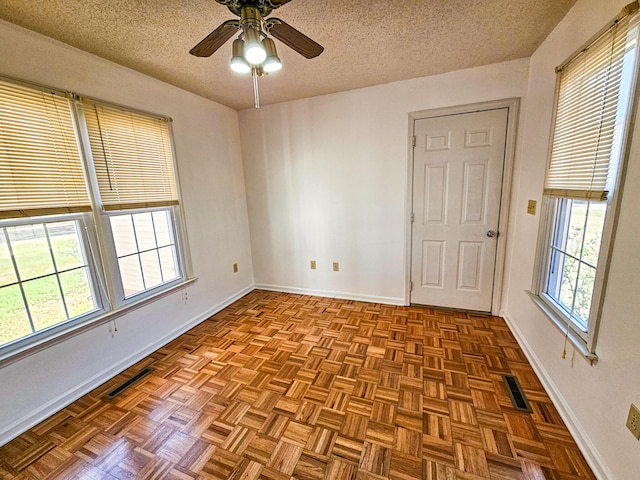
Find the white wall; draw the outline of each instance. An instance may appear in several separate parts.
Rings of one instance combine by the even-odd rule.
[[[639,327],[640,297],[640,256],[637,249],[640,230],[637,208],[640,202],[640,128],[636,128],[623,198],[597,349],[600,361],[592,367],[576,352],[569,350],[566,361],[561,358],[564,337],[537,308],[525,293],[531,286],[539,216],[526,215],[527,199],[540,199],[548,147],[555,85],[554,67],[566,59],[617,14],[629,0],[579,0],[569,13],[531,58],[529,90],[522,148],[522,161],[516,173],[510,238],[511,252],[507,270],[511,274],[506,297],[506,315],[550,391],[570,422],[579,443],[590,450],[600,478],[608,480],[632,480],[640,478],[640,443],[624,427],[630,403],[640,404],[640,331]]]
[[[249,211],[252,250],[256,284],[281,289],[403,304],[406,290],[406,253],[407,197],[409,150],[409,112],[500,99],[525,96],[528,71],[528,59],[515,61],[274,105],[240,112],[242,147]],[[333,272],[330,265],[335,261],[340,262],[340,272]],[[309,260],[316,260],[318,270],[309,269]]]
[[[4,22],[0,21],[0,74],[63,89],[172,117],[185,214],[195,273],[200,279],[187,289],[188,301],[184,304],[181,290],[118,319],[118,332],[112,335],[109,324],[97,327],[20,361],[0,369],[0,444],[46,414],[50,414],[65,403],[104,380],[190,325],[201,320],[252,287],[253,277],[237,112],[128,69]],[[239,263],[239,274],[232,273],[233,262]]]
[[[634,480],[640,470],[640,443],[623,427],[630,402],[640,403],[640,365],[638,315],[640,308],[640,257],[636,251],[640,228],[634,208],[640,201],[640,121],[631,154],[598,346],[599,363],[594,367],[570,351],[566,360],[560,359],[563,337],[523,292],[530,288],[539,217],[525,214],[527,199],[540,200],[548,145],[555,79],[553,69],[621,10],[628,0],[580,0],[530,60],[522,60],[243,111],[239,114],[251,234],[250,252],[236,112],[139,74],[0,21],[0,74],[52,85],[173,117],[178,157],[192,254],[199,281],[190,288],[186,306],[178,293],[118,320],[119,331],[113,338],[105,325],[0,370],[0,437],[50,409],[68,392],[76,392],[113,366],[134,357],[141,347],[153,344],[252,285],[251,250],[257,284],[303,291],[403,303],[406,277],[406,219],[408,112],[513,97],[526,97],[526,116],[521,124],[515,168],[505,292],[505,314],[602,480]],[[240,274],[232,275],[230,263],[240,262]],[[331,272],[331,261],[340,261],[341,272]],[[318,260],[318,271],[309,270],[310,259]]]

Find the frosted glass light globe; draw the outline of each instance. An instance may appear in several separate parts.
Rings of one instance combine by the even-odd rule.
[[[245,45],[244,56],[247,61],[248,62],[253,65],[258,65],[262,63],[266,58],[266,52],[262,45],[258,42],[255,43],[251,42],[247,42]]]

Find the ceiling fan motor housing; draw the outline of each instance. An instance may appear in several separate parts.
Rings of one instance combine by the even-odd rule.
[[[227,6],[230,11],[236,15],[241,16],[244,8],[251,7],[257,10],[262,17],[268,16],[272,10],[276,9],[291,0],[215,0],[219,3]]]
[[[246,31],[246,29],[253,29],[260,33],[262,32],[263,17],[260,12],[256,7],[250,6],[244,6],[241,11],[241,18],[240,23],[243,29]]]
[[[323,52],[324,48],[319,44],[279,18],[269,18],[265,20],[272,10],[287,4],[290,0],[214,0],[220,4],[225,5],[230,11],[239,16],[241,20],[226,20],[190,50],[190,54],[199,57],[209,57],[219,49],[224,43],[237,34],[238,29],[242,29],[242,39],[244,43],[244,58],[253,65],[260,65],[265,60],[264,56],[266,52],[263,42],[269,40],[268,36],[272,36],[306,58],[315,58]],[[267,44],[272,57],[279,61],[272,41]]]

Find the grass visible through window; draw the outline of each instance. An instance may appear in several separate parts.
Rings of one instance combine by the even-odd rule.
[[[88,269],[75,221],[0,228],[0,345],[4,344],[92,311],[96,308],[88,275]]]

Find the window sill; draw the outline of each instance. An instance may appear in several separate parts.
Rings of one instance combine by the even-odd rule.
[[[566,321],[559,316],[544,300],[530,291],[524,291],[529,295],[532,300],[551,322],[561,331],[563,335],[567,332],[567,326]],[[583,358],[593,365],[598,362],[598,356],[594,353],[590,351],[584,339],[570,328],[568,332],[568,339],[569,341]]]
[[[196,282],[199,277],[192,277],[174,285],[153,295],[147,296],[134,303],[129,304],[117,309],[72,325],[67,328],[63,328],[49,336],[19,342],[14,345],[8,345],[6,349],[0,348],[0,368],[4,367],[26,357],[48,348],[86,331],[114,320],[137,309],[147,305],[169,294],[186,287]]]

